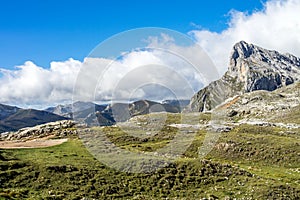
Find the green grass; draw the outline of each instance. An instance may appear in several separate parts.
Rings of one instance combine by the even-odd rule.
[[[0,193],[2,197],[19,199],[29,197],[32,199],[80,199],[85,196],[93,198],[122,198],[126,199],[134,197],[141,199],[154,199],[166,197],[193,198],[203,197],[215,194],[214,187],[225,188],[227,184],[236,185],[238,180],[252,180],[253,178],[251,174],[229,165],[224,165],[207,161],[202,161],[191,159],[183,159],[175,163],[152,174],[136,174],[122,173],[109,168],[96,161],[81,145],[80,141],[76,140],[72,140],[59,146],[48,148],[24,150],[6,150],[5,154],[16,160],[2,161],[9,163],[11,167],[1,172],[1,178],[2,188]],[[217,195],[222,196],[227,195],[221,191]],[[240,190],[240,187],[234,186],[233,190]],[[237,174],[231,180],[232,173]],[[228,180],[223,176],[228,175]]]
[[[222,134],[213,150],[202,161],[198,157],[198,150],[201,146],[205,137],[206,131],[202,130],[196,131],[192,144],[176,162],[155,172],[146,174],[140,173],[125,173],[110,168],[94,158],[79,139],[71,138],[65,143],[54,147],[31,149],[18,149],[8,150],[0,149],[0,199],[81,199],[85,197],[92,199],[196,199],[204,198],[218,199],[300,199],[300,165],[299,161],[300,149],[299,130],[294,130],[294,134],[283,134],[291,130],[274,127],[263,127],[248,125],[241,125],[228,132]],[[126,150],[140,152],[145,151],[152,152],[163,147],[171,141],[178,130],[165,125],[158,133],[146,139],[134,137],[116,127],[110,127],[102,128],[111,142]],[[167,124],[178,123],[179,115],[169,115]],[[206,114],[196,119],[189,119],[193,122],[209,120],[210,116]],[[101,130],[96,128],[91,131]]]

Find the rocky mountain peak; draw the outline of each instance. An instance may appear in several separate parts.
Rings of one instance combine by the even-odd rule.
[[[230,62],[228,71],[228,75],[234,77],[238,77],[240,81],[244,81],[248,78],[246,76],[249,71],[255,71],[259,73],[267,73],[271,72],[272,73],[277,72],[283,76],[281,81],[283,85],[287,85],[292,83],[295,81],[292,76],[295,74],[299,73],[300,67],[300,59],[290,54],[282,54],[276,51],[272,50],[267,50],[255,45],[246,43],[245,41],[241,41],[234,45],[230,58]]]
[[[229,61],[236,61],[239,59],[247,59],[251,61],[261,62],[269,64],[274,65],[275,63],[285,65],[292,65],[298,67],[300,67],[300,58],[288,53],[283,54],[278,52],[279,51],[272,50],[268,50],[252,44],[249,44],[243,41],[236,43],[233,48],[231,55],[231,60]],[[231,67],[232,63],[230,63]]]
[[[257,46],[250,44],[246,43],[245,41],[241,41],[241,42],[236,43],[233,48],[231,54],[230,59],[229,72],[234,73],[238,70],[237,69],[236,67],[240,60],[244,60],[254,55],[259,55],[259,51],[260,52],[257,47]]]
[[[203,111],[212,109],[223,101],[230,97],[257,90],[263,90],[272,91],[283,86],[289,85],[300,80],[300,58],[297,57],[290,54],[282,54],[273,50],[268,50],[252,44],[249,44],[244,41],[240,41],[234,45],[230,56],[230,60],[228,70],[222,78],[213,82],[205,88],[201,90],[192,98],[190,106],[193,111]]]
[[[239,58],[237,57],[247,58],[251,56],[255,51],[257,49],[255,45],[249,44],[244,41],[239,41],[241,42],[236,43],[233,48],[232,58],[235,59]]]

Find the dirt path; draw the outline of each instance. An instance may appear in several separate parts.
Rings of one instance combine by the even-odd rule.
[[[12,141],[0,141],[0,148],[6,149],[21,148],[35,148],[48,147],[58,145],[63,143],[67,141],[69,139],[49,139],[52,138],[48,136],[48,137],[36,139],[24,141],[20,141],[16,140]]]

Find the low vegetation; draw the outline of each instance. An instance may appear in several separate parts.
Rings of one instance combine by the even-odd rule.
[[[226,132],[222,132],[217,143],[211,152],[202,159],[198,158],[199,150],[207,133],[206,129],[194,129],[194,136],[193,141],[189,148],[173,163],[152,173],[127,173],[118,171],[105,165],[93,157],[80,139],[75,137],[69,138],[68,142],[54,147],[30,149],[0,149],[0,199],[199,199],[203,198],[210,199],[300,199],[300,193],[300,129],[291,130],[283,128],[241,124]],[[153,152],[169,143],[174,137],[179,128],[168,126],[182,121],[179,114],[169,114],[165,123],[158,132],[145,139],[129,135],[124,129],[117,127],[94,128],[89,130],[97,132],[101,129],[114,144],[128,151]],[[198,122],[205,123],[210,119],[210,114],[202,114],[195,119],[195,116],[189,116],[190,123]],[[151,125],[147,124],[147,120],[140,118],[134,122],[143,128],[151,130]],[[137,132],[144,129],[133,129]]]

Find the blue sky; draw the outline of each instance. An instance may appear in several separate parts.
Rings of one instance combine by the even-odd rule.
[[[11,1],[1,1],[0,6],[0,68],[11,69],[15,66],[24,64],[24,62],[29,60],[42,67],[48,68],[51,61],[62,61],[72,58],[82,61],[85,56],[98,44],[109,37],[120,32],[135,28],[144,27],[160,27],[172,29],[184,33],[200,28],[212,31],[220,32],[226,28],[230,17],[228,13],[233,9],[251,14],[254,11],[262,9],[264,1],[258,0],[203,1],[181,0],[164,1],[160,0],[145,1],[131,0],[126,1],[112,0],[108,1],[78,0],[66,1],[68,0],[30,0],[22,1],[13,0]],[[197,26],[192,25],[194,22]]]

